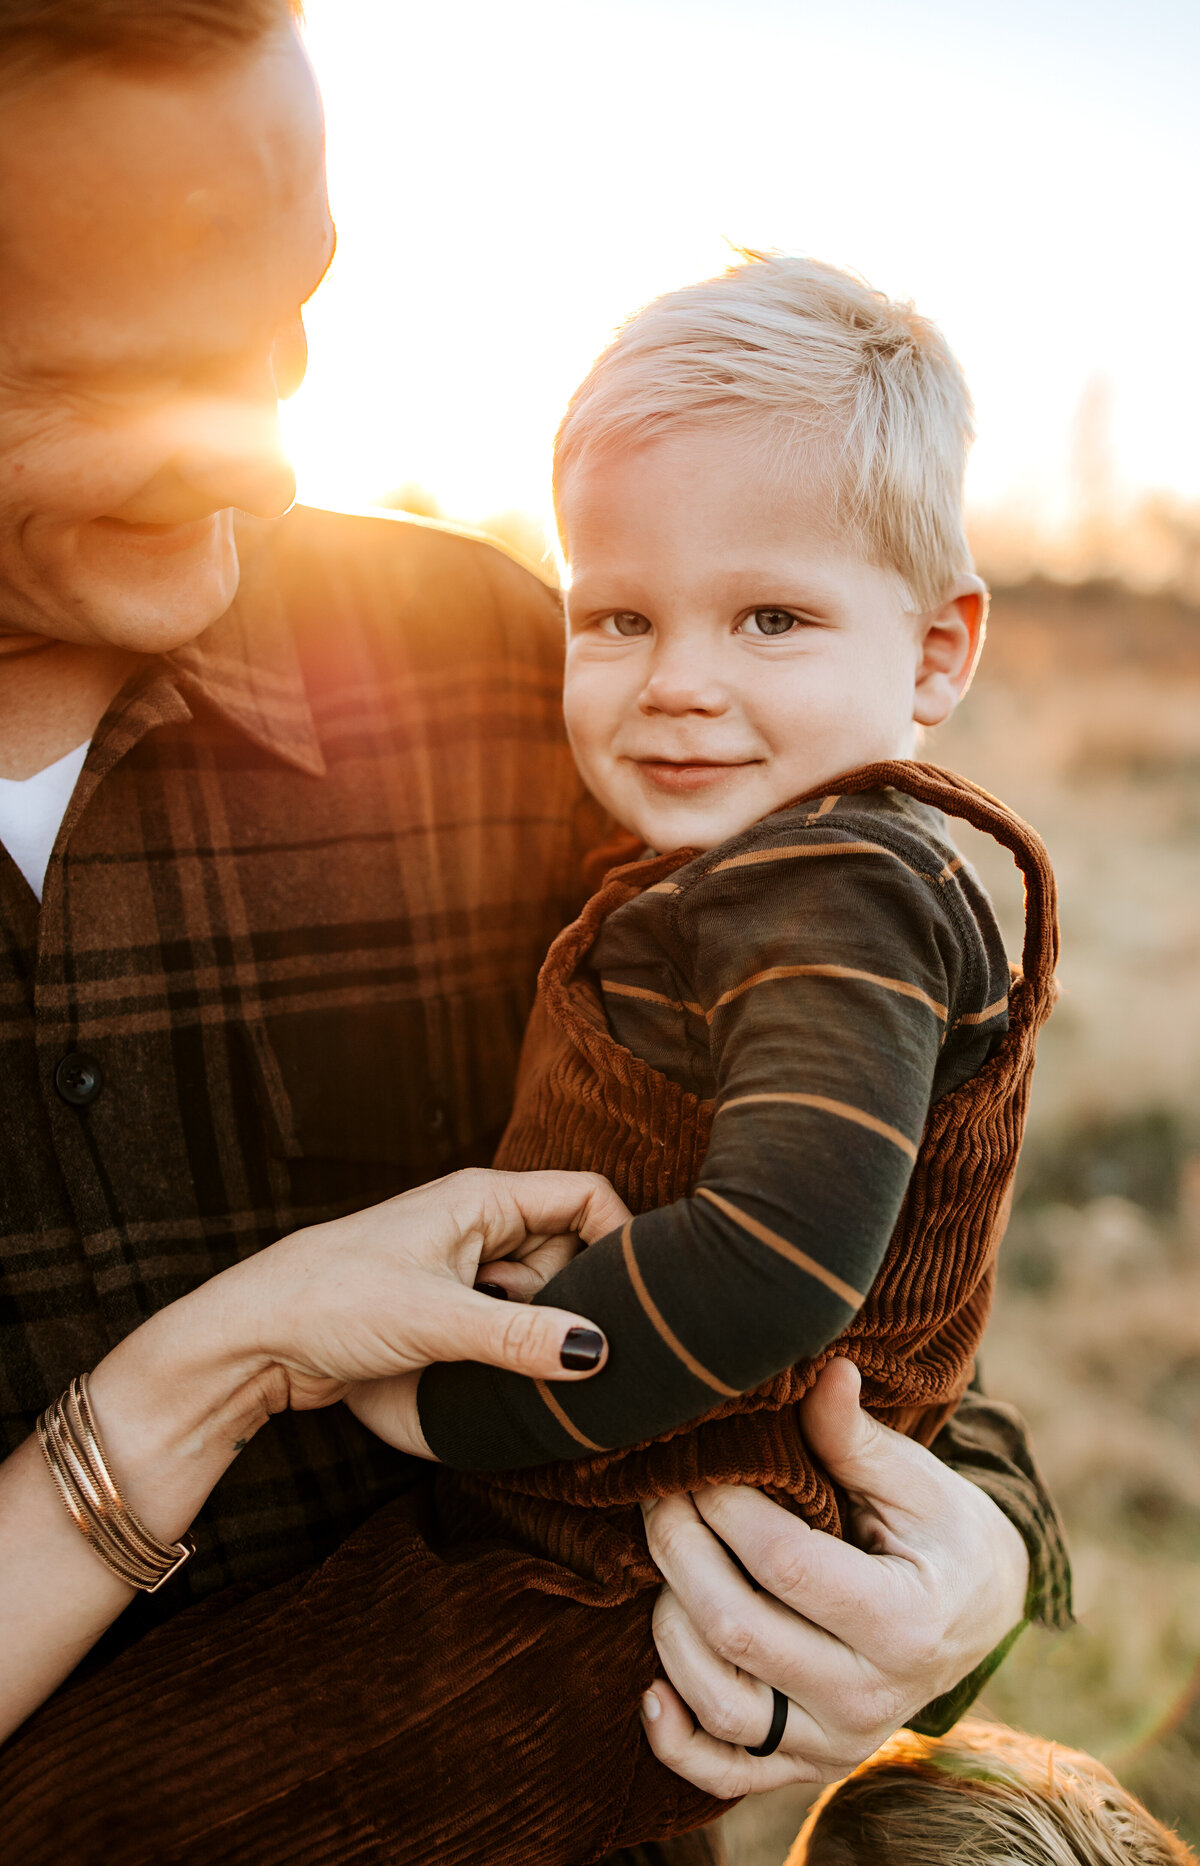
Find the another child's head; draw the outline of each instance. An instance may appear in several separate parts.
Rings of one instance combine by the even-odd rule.
[[[629,321],[574,395],[555,444],[555,499],[569,576],[566,717],[584,779],[615,815],[655,847],[712,846],[801,794],[864,762],[913,754],[916,728],[944,720],[966,688],[981,638],[985,600],[962,528],[962,477],[973,424],[963,375],[939,332],[907,306],[891,302],[850,275],[808,260],[767,256],[656,300]]]
[[[814,1807],[789,1857],[788,1866],[1198,1866],[1194,1854],[1117,1783],[1107,1769],[1085,1754],[1003,1727],[972,1721],[961,1724],[945,1739],[927,1739],[902,1731],[850,1777],[826,1791]]]

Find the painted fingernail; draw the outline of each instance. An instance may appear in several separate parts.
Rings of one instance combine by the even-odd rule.
[[[477,1291],[498,1300],[509,1300],[509,1292],[504,1286],[489,1282],[481,1282],[474,1285]]]
[[[572,1371],[590,1370],[598,1365],[602,1355],[604,1346],[603,1336],[596,1330],[574,1326],[566,1334],[560,1354],[560,1360],[564,1369]]]
[[[643,1694],[642,1705],[643,1715],[647,1722],[656,1721],[661,1713],[661,1704],[654,1692],[649,1690]]]

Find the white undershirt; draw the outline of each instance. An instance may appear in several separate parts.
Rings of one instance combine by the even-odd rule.
[[[49,859],[90,745],[90,739],[36,774],[24,780],[0,779],[0,838],[40,902]]]

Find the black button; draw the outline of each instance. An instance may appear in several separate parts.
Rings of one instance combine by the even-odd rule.
[[[95,1100],[103,1088],[104,1078],[102,1067],[97,1059],[85,1052],[72,1052],[60,1061],[55,1072],[55,1086],[62,1099],[73,1107],[85,1107]]]

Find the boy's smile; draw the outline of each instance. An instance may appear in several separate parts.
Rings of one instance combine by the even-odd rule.
[[[827,495],[810,492],[767,464],[765,450],[725,428],[678,430],[635,448],[606,452],[572,466],[559,495],[570,574],[564,707],[572,744],[585,782],[618,819],[657,849],[713,847],[796,797],[858,764],[913,754],[916,724],[935,724],[949,714],[970,676],[982,629],[982,585],[964,578],[941,609],[914,615],[899,574],[865,561],[853,535],[837,529]]]

